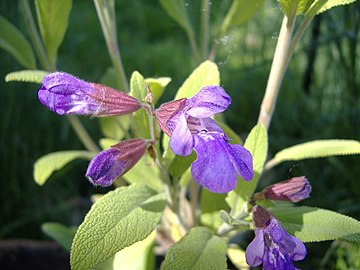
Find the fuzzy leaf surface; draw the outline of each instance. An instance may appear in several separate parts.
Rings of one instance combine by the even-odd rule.
[[[6,82],[10,82],[14,81],[19,82],[29,82],[42,84],[43,79],[47,74],[49,74],[48,72],[41,70],[22,70],[20,71],[12,72],[6,75],[5,80]]]

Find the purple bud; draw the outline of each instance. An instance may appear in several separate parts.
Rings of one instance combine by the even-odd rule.
[[[160,106],[155,112],[157,121],[161,129],[169,136],[171,136],[171,131],[168,127],[167,122],[175,115],[185,107],[185,101],[188,99],[184,98],[181,98],[183,99],[180,99],[165,103]]]
[[[288,179],[267,187],[261,192],[265,199],[272,200],[298,202],[307,198],[308,198],[311,191],[311,187],[310,184],[305,176],[299,176],[301,177],[296,177]]]
[[[47,107],[51,110],[60,115],[67,114],[75,114],[97,116],[106,116],[127,114],[137,110],[141,107],[141,103],[135,98],[109,87],[99,84],[85,82],[69,74],[62,72],[55,72],[48,75],[43,79],[43,83],[38,93],[39,100]]]
[[[93,158],[88,167],[86,174],[86,176],[92,184],[96,185],[105,186],[110,186],[114,181],[117,178],[125,173],[135,165],[145,153],[147,148],[147,142],[142,139],[131,139],[129,140],[123,141],[111,147],[111,148],[101,152]]]

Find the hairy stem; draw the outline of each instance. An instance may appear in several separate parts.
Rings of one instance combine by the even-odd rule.
[[[268,81],[267,85],[261,106],[258,121],[258,123],[262,123],[268,130],[270,125],[276,104],[280,87],[288,64],[288,52],[291,40],[292,32],[295,20],[296,14],[297,4],[297,0],[293,1],[291,12],[289,16],[290,17],[284,16],[273,60]]]
[[[94,2],[98,16],[104,36],[110,57],[114,67],[118,80],[119,88],[127,92],[130,91],[128,82],[125,73],[123,65],[117,40],[117,32],[115,14],[115,7],[114,0],[94,0]]]

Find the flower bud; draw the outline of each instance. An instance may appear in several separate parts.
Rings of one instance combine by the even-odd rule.
[[[185,107],[185,102],[187,99],[185,98],[184,98],[172,101],[162,104],[155,112],[156,118],[159,125],[162,130],[169,136],[171,136],[171,131],[167,125],[167,122],[175,115]]]
[[[308,198],[311,191],[311,187],[310,184],[305,176],[299,176],[301,177],[296,177],[288,179],[267,187],[261,192],[265,199],[272,200],[298,202],[307,198]]]
[[[43,83],[38,93],[39,100],[47,107],[51,110],[60,115],[67,114],[73,114],[97,116],[106,116],[127,114],[138,110],[141,106],[140,101],[133,97],[109,87],[99,84],[85,82],[69,74],[62,72],[55,72],[48,75],[43,79]]]
[[[110,186],[114,181],[117,178],[125,173],[135,165],[141,158],[145,154],[147,146],[147,142],[142,139],[132,139],[123,141],[111,147],[111,148],[101,152],[93,158],[88,167],[86,174],[86,176],[92,184],[96,185],[105,186]]]

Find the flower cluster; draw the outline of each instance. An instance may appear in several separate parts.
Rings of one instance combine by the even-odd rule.
[[[193,148],[197,154],[197,158],[191,167],[192,176],[198,183],[212,192],[225,193],[235,188],[238,174],[246,181],[251,181],[253,176],[252,157],[249,151],[239,144],[230,144],[230,139],[211,117],[215,114],[225,111],[231,103],[231,99],[222,87],[216,86],[205,86],[196,95],[188,99],[184,98],[163,104],[153,112],[161,129],[170,137],[170,146],[175,154],[183,156],[191,155]],[[39,100],[51,110],[61,115],[66,114],[75,114],[97,116],[121,115],[131,113],[145,106],[140,100],[104,85],[86,82],[66,73],[56,72],[45,76],[42,86],[38,93]],[[136,163],[145,153],[149,144],[155,143],[145,139],[133,139],[121,142],[107,150],[100,152],[90,163],[86,175],[90,182],[95,185],[108,186],[117,178],[133,167]]]
[[[305,246],[300,240],[295,237],[288,234],[281,226],[279,221],[268,211],[261,206],[255,205],[252,211],[253,215],[253,222],[255,230],[255,237],[252,242],[248,245],[246,252],[246,261],[251,266],[256,267],[262,264],[264,270],[272,270],[283,269],[296,270],[292,262],[304,259],[307,253]],[[311,187],[305,176],[301,176],[288,179],[270,186],[258,193],[254,194],[253,199],[258,200],[264,199],[297,202],[302,200],[308,198],[311,191]]]

